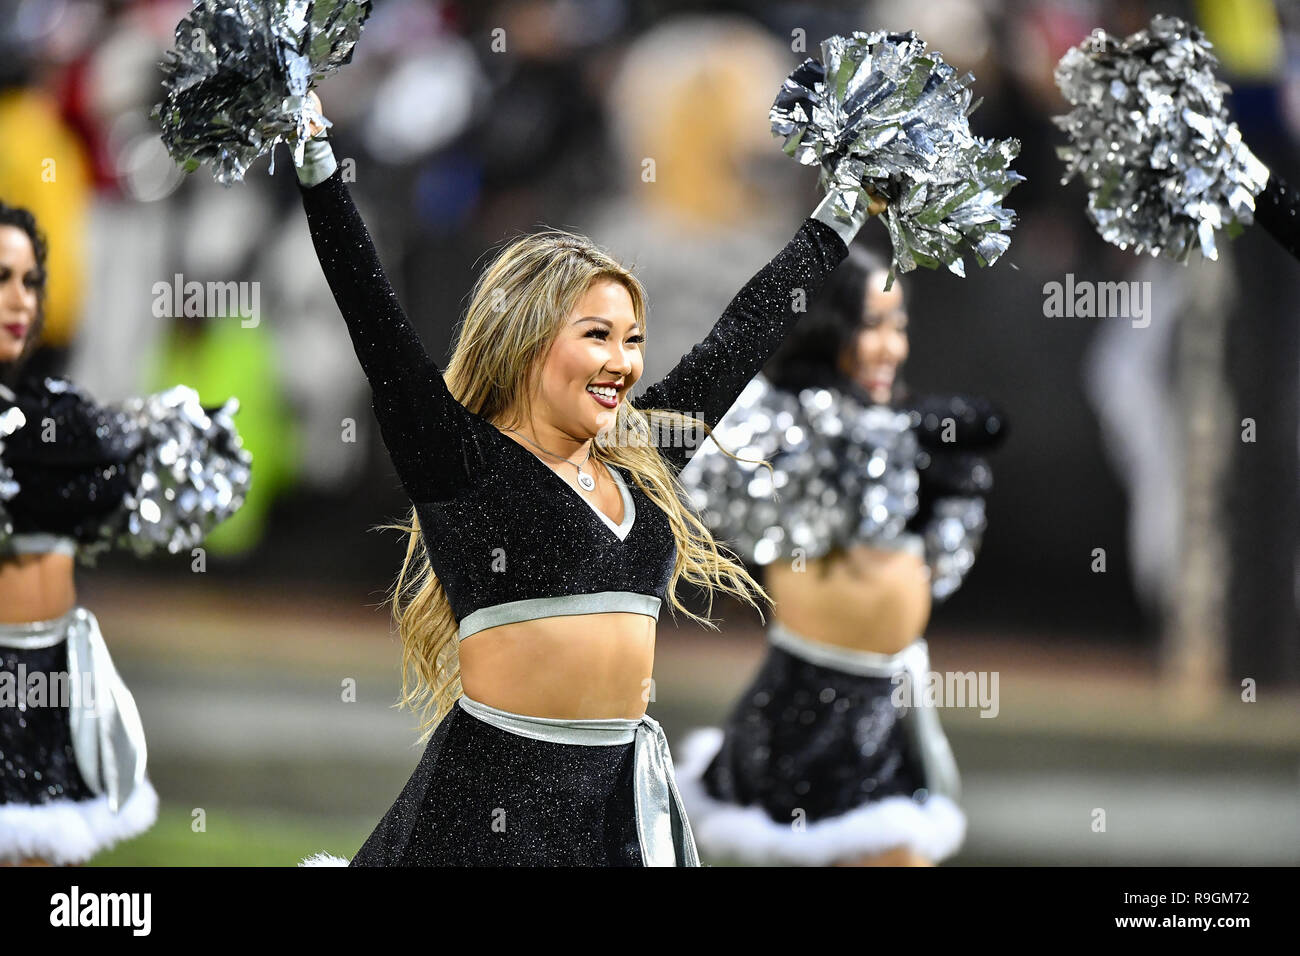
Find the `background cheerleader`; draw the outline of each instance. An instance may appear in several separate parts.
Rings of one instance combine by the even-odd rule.
[[[74,562],[119,545],[141,556],[157,549],[187,555],[208,530],[240,508],[249,480],[249,459],[233,426],[234,399],[218,409],[203,409],[195,392],[183,387],[116,406],[101,406],[65,379],[24,374],[24,361],[39,339],[46,288],[46,247],[32,214],[0,203],[0,430],[0,862],[75,863],[149,828],[157,815],[157,796],[147,776],[144,732],[134,700],[116,672],[94,615],[76,602]]]
[[[933,707],[916,706],[931,669],[924,634],[932,600],[953,594],[972,565],[985,526],[983,495],[992,487],[988,464],[979,453],[1004,435],[1003,420],[984,403],[963,399],[932,399],[900,406],[898,373],[908,354],[907,316],[899,283],[883,292],[888,270],[883,262],[856,246],[801,324],[715,432],[720,443],[744,458],[770,459],[775,474],[735,462],[707,443],[682,477],[713,531],[764,570],[764,585],[775,601],[766,659],[720,729],[697,730],[680,746],[679,780],[703,854],[755,863],[922,865],[952,856],[965,835],[957,769]]]

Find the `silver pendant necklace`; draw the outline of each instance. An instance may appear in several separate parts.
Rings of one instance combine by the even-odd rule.
[[[509,427],[508,430],[522,438],[543,453],[557,460],[573,465],[577,471],[577,480],[582,489],[589,492],[595,489],[596,485],[595,479],[589,474],[583,471],[583,467],[590,459],[593,448],[589,445],[588,454],[583,463],[579,464],[550,452],[544,449],[514,429]]]

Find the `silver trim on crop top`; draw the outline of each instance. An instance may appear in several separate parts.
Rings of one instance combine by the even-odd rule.
[[[622,522],[617,524],[605,513],[598,508],[590,499],[582,498],[604,522],[621,540],[625,540],[635,521],[636,516],[635,505],[629,490],[618,468],[614,467],[606,467],[613,477],[620,491],[624,506],[624,516]]]
[[[485,629],[507,624],[558,616],[619,612],[642,614],[658,619],[661,601],[658,597],[637,592],[617,591],[602,591],[592,593],[528,599],[490,606],[471,613],[461,620],[458,631],[460,641]]]
[[[662,602],[658,597],[637,592],[619,591],[603,591],[591,593],[520,600],[482,608],[468,615],[459,623],[458,636],[460,641],[482,630],[507,624],[558,616],[619,612],[642,614],[657,619]],[[625,481],[617,468],[608,467],[618,486],[624,505],[624,516],[621,523],[616,523],[589,499],[579,496],[621,540],[625,540],[633,527],[636,517],[635,504]]]

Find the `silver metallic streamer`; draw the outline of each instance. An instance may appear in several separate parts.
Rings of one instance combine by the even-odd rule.
[[[752,381],[714,431],[721,443],[739,458],[768,460],[773,468],[736,461],[724,454],[712,438],[705,442],[679,477],[691,503],[713,534],[748,562],[761,566],[802,555],[813,560],[835,549],[864,545],[884,550],[906,546],[914,535],[906,527],[919,508],[918,446],[915,413],[863,403],[833,388],[806,388],[795,394],[775,387],[761,374]],[[975,561],[986,525],[984,500],[978,496],[945,496],[936,499],[920,536],[935,601],[942,601],[958,590]]]
[[[13,530],[11,517],[5,506],[5,502],[17,495],[19,488],[11,469],[5,466],[3,458],[5,444],[3,439],[13,434],[27,422],[22,411],[14,405],[0,413],[0,549],[4,546],[6,539],[11,535]]]
[[[770,460],[772,475],[763,465],[738,462],[726,456],[712,439],[704,443],[680,477],[692,503],[710,529],[748,562],[760,565],[794,557],[797,548],[808,558],[822,557],[834,548],[862,542],[885,546],[899,537],[918,507],[917,445],[908,414],[883,406],[866,406],[837,391],[825,388],[806,388],[797,395],[774,387],[761,374],[753,380],[714,431],[722,445],[741,458]]]
[[[161,63],[167,93],[151,114],[160,122],[163,142],[174,159],[192,169],[203,160],[212,164],[214,177],[226,186],[242,180],[251,163],[282,141],[288,143],[299,163],[311,121],[329,123],[310,107],[307,95],[316,82],[349,61],[371,7],[370,0],[195,0],[194,9],[176,26],[176,44]]]
[[[819,165],[819,183],[834,199],[833,211],[841,221],[862,223],[871,192],[889,201],[883,217],[893,244],[893,270],[906,273],[919,265],[936,269],[941,263],[957,275],[965,276],[964,254],[973,253],[980,265],[991,265],[1008,248],[1016,213],[999,204],[1023,176],[1009,168],[1021,145],[1016,139],[987,140],[972,136],[967,117],[979,103],[971,105],[971,74],[960,75],[913,33],[856,32],[822,41],[822,60],[808,59],[786,79],[769,114],[774,134],[785,137],[784,151],[804,165]]]
[[[194,389],[179,385],[158,394],[129,399],[118,406],[124,428],[138,429],[144,438],[143,446],[126,465],[135,490],[101,530],[101,540],[78,551],[83,558],[92,558],[99,552],[118,545],[142,556],[160,548],[175,554],[195,547],[217,524],[233,515],[242,504],[251,482],[251,455],[243,447],[232,418],[239,405],[234,398],[210,414],[204,410]]]
[[[1073,111],[1054,120],[1069,136],[1072,144],[1057,149],[1066,166],[1063,184],[1078,175],[1089,189],[1087,213],[1104,239],[1120,247],[1185,262],[1194,247],[1211,259],[1217,259],[1215,230],[1226,227],[1231,236],[1253,221],[1254,200],[1268,181],[1269,170],[1254,156],[1229,118],[1224,98],[1230,88],[1214,79],[1216,60],[1201,30],[1176,18],[1156,16],[1148,28],[1120,41],[1099,29],[1063,56],[1056,69],[1056,81]]]

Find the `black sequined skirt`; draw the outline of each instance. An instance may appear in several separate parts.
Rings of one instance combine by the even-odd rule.
[[[59,676],[69,674],[67,641],[60,640],[73,618],[65,619],[21,625],[0,624],[0,861],[12,862],[35,858],[57,864],[82,863],[101,850],[150,828],[157,816],[157,795],[145,777],[115,812],[106,794],[95,792],[80,771],[70,723],[70,710],[60,694]],[[10,647],[5,644],[33,636],[44,634],[57,642],[41,647]]]
[[[352,866],[603,866],[698,865],[694,844],[672,781],[671,762],[661,730],[653,720],[561,721],[512,715],[463,698],[436,728],[417,767],[400,796],[352,860]],[[345,862],[323,854],[306,862],[314,866]]]
[[[956,851],[965,837],[965,816],[949,794],[931,792],[934,763],[952,762],[946,739],[918,742],[916,717],[893,702],[897,684],[892,676],[854,672],[833,665],[839,648],[824,655],[825,644],[808,654],[801,653],[798,636],[781,629],[791,640],[771,644],[759,672],[731,710],[724,727],[693,730],[678,747],[677,779],[702,855],[757,864],[829,865],[906,847],[936,863]],[[927,734],[943,736],[936,721],[925,725]],[[942,767],[945,779],[955,780],[955,767]],[[882,661],[884,655],[859,655]]]

